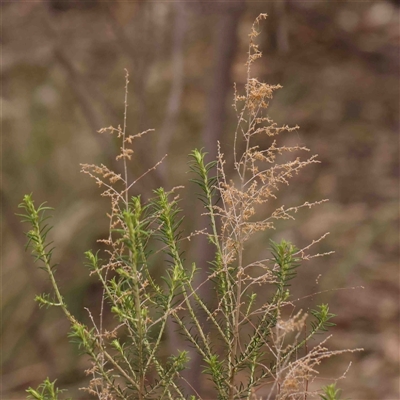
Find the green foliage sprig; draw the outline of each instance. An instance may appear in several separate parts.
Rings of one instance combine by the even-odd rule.
[[[28,396],[27,398],[31,400],[58,400],[60,395],[66,390],[61,390],[56,387],[55,384],[56,381],[51,382],[47,377],[41,385],[36,389],[37,390],[30,388],[27,390]],[[71,400],[70,398],[65,400]]]
[[[321,400],[340,400],[340,394],[341,390],[336,388],[336,384],[331,384],[331,385],[324,386],[323,391],[325,393],[320,395]]]

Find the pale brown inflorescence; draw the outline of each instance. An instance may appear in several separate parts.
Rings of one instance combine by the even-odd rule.
[[[267,149],[262,149],[257,145],[251,143],[256,136],[263,135],[273,137],[285,132],[294,132],[299,126],[290,127],[286,125],[278,126],[266,113],[274,92],[282,87],[278,85],[270,85],[250,76],[252,64],[263,55],[254,41],[259,34],[257,27],[260,21],[266,18],[266,14],[261,14],[254,23],[251,30],[247,66],[247,81],[244,95],[239,95],[235,85],[234,105],[237,114],[238,120],[234,141],[234,169],[237,175],[237,180],[228,179],[225,170],[226,160],[218,144],[218,181],[217,188],[222,200],[222,205],[215,206],[215,212],[221,219],[221,239],[223,243],[223,251],[224,263],[226,267],[237,260],[238,249],[256,232],[274,229],[274,220],[281,219],[294,219],[293,214],[303,207],[310,207],[327,201],[326,199],[312,203],[306,202],[298,206],[286,207],[282,206],[272,211],[269,217],[259,219],[256,214],[260,206],[272,199],[276,199],[276,194],[281,184],[288,185],[290,179],[306,166],[319,162],[316,154],[304,159],[298,158],[280,163],[277,158],[288,153],[301,152],[310,152],[306,146],[279,146],[275,138]],[[244,148],[243,152],[239,157],[237,153],[239,148]],[[305,257],[304,251],[300,254]]]

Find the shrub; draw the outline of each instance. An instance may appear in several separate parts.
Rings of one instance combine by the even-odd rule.
[[[140,196],[130,196],[129,191],[137,181],[129,176],[127,164],[133,154],[132,143],[148,131],[135,135],[128,135],[126,127],[127,105],[125,100],[124,127],[101,129],[100,133],[108,132],[119,137],[121,151],[117,158],[122,164],[123,173],[119,174],[102,165],[82,165],[82,171],[94,179],[111,203],[109,237],[101,241],[106,247],[103,255],[89,251],[85,253],[90,273],[96,275],[104,288],[99,325],[91,316],[92,326],[88,326],[71,314],[57,283],[51,245],[46,238],[51,228],[47,223],[46,212],[51,209],[43,204],[36,208],[31,195],[26,195],[19,206],[25,210],[24,219],[32,225],[27,235],[34,255],[50,278],[54,293],[36,296],[39,305],[60,307],[71,326],[70,338],[90,357],[92,366],[87,372],[91,379],[85,390],[99,399],[185,399],[181,373],[188,361],[188,350],[174,350],[166,360],[160,353],[167,325],[172,320],[187,341],[200,355],[204,374],[210,378],[218,399],[259,399],[261,389],[268,399],[303,399],[317,393],[309,392],[308,385],[317,375],[316,368],[321,361],[344,351],[330,351],[325,347],[326,339],[312,347],[308,344],[313,337],[333,326],[331,313],[327,304],[318,305],[307,314],[299,310],[286,317],[285,309],[295,309],[290,290],[290,282],[296,275],[303,260],[313,257],[308,252],[312,244],[300,250],[284,239],[280,243],[270,242],[270,258],[254,261],[248,251],[248,242],[254,235],[274,228],[274,221],[281,219],[294,219],[293,214],[302,208],[309,208],[326,200],[289,207],[280,206],[266,217],[260,213],[260,207],[276,197],[279,186],[286,183],[302,169],[318,162],[316,156],[288,158],[281,163],[282,155],[310,151],[304,146],[278,146],[277,136],[284,132],[291,132],[298,127],[278,126],[265,113],[274,91],[281,87],[265,84],[251,76],[251,66],[261,55],[255,40],[258,34],[257,25],[266,15],[259,15],[251,31],[247,67],[247,81],[242,95],[235,88],[234,105],[238,119],[233,148],[233,168],[235,176],[229,179],[226,166],[227,160],[218,144],[218,159],[207,163],[204,150],[194,150],[190,155],[190,168],[193,173],[193,180],[200,189],[199,199],[203,202],[210,229],[183,235],[179,195],[180,188],[154,190],[154,197],[145,203]],[[196,234],[206,235],[215,250],[207,280],[212,283],[214,302],[200,296],[195,277],[199,267],[195,260],[187,264],[181,249],[181,242]],[[37,390],[28,389],[30,399],[57,399],[60,392],[47,378]],[[166,263],[158,268],[164,272],[162,282],[154,277],[150,268],[153,258],[153,251],[159,249],[161,241]],[[266,135],[272,138],[269,148],[261,149],[253,143],[255,136]],[[106,310],[114,314],[117,323],[111,327],[104,327],[102,317]],[[321,398],[335,399],[338,392],[333,385],[325,388]],[[270,294],[267,298],[258,296],[260,286]],[[203,325],[198,313],[207,316],[208,327]],[[128,73],[126,79],[126,95],[128,86]]]

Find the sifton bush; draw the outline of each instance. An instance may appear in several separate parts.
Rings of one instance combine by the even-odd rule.
[[[318,305],[307,314],[299,310],[284,318],[284,308],[294,309],[289,282],[296,276],[302,260],[311,258],[307,250],[322,237],[301,250],[283,239],[280,243],[270,242],[271,258],[253,261],[246,245],[256,232],[273,229],[275,219],[291,219],[300,208],[309,208],[324,201],[286,208],[282,205],[265,218],[259,216],[260,206],[276,196],[278,188],[305,167],[318,162],[315,155],[279,162],[283,153],[308,152],[309,148],[279,146],[275,137],[298,128],[278,127],[265,113],[273,93],[281,86],[264,84],[251,76],[251,66],[262,55],[254,41],[258,34],[257,25],[267,16],[263,14],[256,19],[251,31],[247,66],[247,82],[242,96],[235,88],[234,105],[238,119],[233,148],[233,167],[236,177],[228,178],[226,170],[226,159],[218,143],[218,159],[206,164],[204,150],[194,150],[190,155],[190,168],[201,191],[199,198],[203,202],[210,229],[183,236],[181,229],[182,218],[177,187],[167,192],[164,188],[154,189],[154,198],[144,203],[139,196],[130,197],[129,191],[138,179],[128,176],[127,162],[131,159],[133,142],[147,132],[129,136],[126,129],[128,74],[126,80],[124,127],[102,129],[99,133],[108,132],[118,136],[122,149],[116,159],[122,163],[124,173],[117,174],[104,165],[82,165],[82,171],[94,179],[111,201],[109,237],[102,241],[107,247],[101,260],[99,253],[86,252],[87,263],[91,274],[95,274],[104,288],[99,325],[91,316],[92,326],[87,326],[72,315],[59,289],[56,278],[51,246],[46,240],[50,228],[44,213],[51,208],[42,205],[35,207],[31,195],[26,195],[20,207],[25,210],[24,219],[32,225],[27,235],[34,255],[50,278],[54,294],[38,295],[35,300],[41,305],[60,307],[71,326],[70,336],[90,358],[92,366],[87,372],[91,379],[85,391],[99,399],[184,399],[182,372],[188,361],[188,351],[175,349],[168,359],[159,354],[168,323],[174,322],[182,335],[201,357],[204,373],[211,379],[217,399],[304,399],[315,396],[330,400],[339,399],[334,383],[314,393],[309,390],[309,384],[317,376],[316,368],[322,360],[345,351],[330,351],[325,347],[326,339],[313,347],[308,343],[316,334],[327,331],[334,324],[327,304]],[[195,261],[187,263],[183,257],[179,243],[195,234],[205,234],[216,251],[207,278],[213,285],[215,303],[201,298],[194,278],[199,267]],[[38,389],[27,389],[30,399],[58,399],[62,392],[47,378]],[[160,249],[159,240],[166,255],[166,265],[157,267],[164,272],[162,285],[150,272],[153,250]],[[254,136],[266,135],[274,139],[266,150],[253,145]],[[109,309],[118,323],[111,327],[103,326],[102,312]],[[270,288],[271,297],[258,299],[259,286]],[[209,326],[203,326],[198,310],[206,316]],[[243,154],[237,154],[238,148],[245,148]]]

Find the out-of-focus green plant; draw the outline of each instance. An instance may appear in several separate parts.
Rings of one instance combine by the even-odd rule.
[[[323,386],[323,391],[325,393],[320,395],[320,396],[322,400],[340,400],[340,394],[341,390],[336,388],[336,383],[328,385],[324,387]]]
[[[27,391],[29,400],[58,400],[61,393],[65,392],[65,390],[61,390],[55,387],[55,381],[51,382],[47,377],[42,384],[35,390],[30,387]],[[71,400],[70,398],[65,400]]]
[[[267,217],[259,215],[259,207],[277,196],[278,188],[305,167],[318,162],[314,156],[279,162],[279,155],[310,150],[304,147],[279,146],[274,139],[268,149],[260,149],[253,143],[254,137],[263,134],[273,137],[296,128],[278,127],[265,113],[274,91],[280,87],[262,83],[251,76],[251,65],[262,55],[254,41],[258,34],[256,27],[264,15],[260,15],[253,26],[250,38],[247,81],[244,95],[235,92],[234,104],[238,117],[233,149],[235,179],[228,179],[225,165],[226,160],[219,146],[217,160],[207,163],[204,150],[194,150],[190,155],[190,168],[195,176],[193,180],[200,188],[200,194],[210,226],[209,230],[184,235],[181,226],[182,219],[177,188],[168,191],[163,188],[154,190],[154,197],[146,203],[138,196],[130,196],[129,191],[138,179],[129,177],[127,165],[133,154],[131,144],[145,133],[128,135],[126,129],[127,104],[125,100],[124,127],[102,129],[117,136],[121,142],[120,153],[116,158],[122,162],[123,174],[117,174],[104,165],[82,165],[82,171],[92,177],[111,201],[109,237],[101,241],[107,247],[104,260],[90,250],[85,253],[90,274],[96,275],[104,289],[99,323],[85,324],[71,314],[57,283],[51,245],[46,239],[50,230],[45,213],[51,208],[42,205],[36,208],[31,195],[26,195],[19,206],[26,211],[22,217],[32,225],[27,235],[34,255],[50,278],[55,295],[42,294],[36,297],[40,305],[60,307],[71,324],[70,336],[90,358],[92,366],[87,372],[91,377],[86,391],[100,399],[185,399],[181,374],[188,362],[188,351],[174,349],[167,359],[161,355],[161,347],[169,319],[175,322],[181,333],[202,358],[204,374],[210,378],[218,399],[256,399],[258,390],[269,385],[269,398],[284,399],[303,399],[309,383],[316,375],[315,367],[323,360],[343,351],[329,351],[324,347],[325,340],[311,348],[308,344],[315,335],[334,325],[328,305],[322,304],[311,311],[310,329],[306,329],[309,315],[300,311],[284,319],[284,310],[293,306],[289,282],[296,277],[302,260],[310,257],[307,252],[311,245],[301,249],[284,240],[279,243],[270,242],[270,259],[252,260],[246,245],[255,233],[273,229],[276,219],[294,219],[293,214],[303,207],[310,207],[323,201],[286,208],[282,205]],[[201,297],[194,278],[200,266],[194,260],[188,264],[183,256],[180,243],[196,234],[205,234],[215,250],[207,280],[212,281],[215,301]],[[156,280],[150,270],[153,252],[158,249],[160,241],[167,259],[162,282]],[[37,399],[57,399],[59,392],[47,378],[38,390],[28,389],[29,395]],[[105,328],[102,317],[106,307],[115,315],[116,324]],[[265,299],[256,297],[260,286],[267,288]],[[197,310],[207,316],[209,327],[203,326]],[[325,388],[325,396],[332,392]]]

